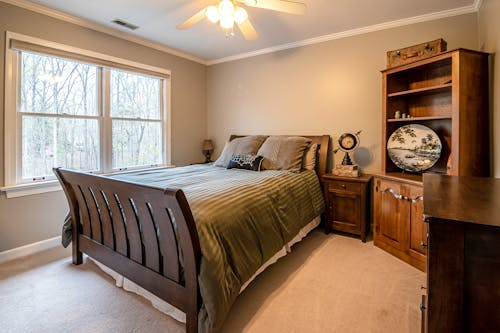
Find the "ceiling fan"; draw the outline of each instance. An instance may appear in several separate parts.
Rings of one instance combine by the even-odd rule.
[[[306,5],[303,3],[285,0],[221,0],[215,5],[211,5],[204,8],[177,26],[177,29],[186,29],[199,22],[206,17],[212,22],[216,24],[218,23],[222,28],[227,30],[226,36],[231,36],[233,27],[236,22],[246,40],[254,40],[258,38],[258,34],[253,25],[250,21],[246,10],[242,6],[252,7],[265,9],[292,14],[299,15],[305,14],[306,9]]]

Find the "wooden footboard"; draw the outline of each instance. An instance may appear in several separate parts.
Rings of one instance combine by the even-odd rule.
[[[73,264],[82,264],[82,253],[85,253],[186,313],[186,327],[188,333],[198,332],[198,312],[201,304],[198,288],[198,277],[201,254],[197,231],[189,205],[182,190],[176,189],[164,189],[126,182],[96,175],[80,173],[59,168],[53,169],[60,182],[68,199],[72,221]]]

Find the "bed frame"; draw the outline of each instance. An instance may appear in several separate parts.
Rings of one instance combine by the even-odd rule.
[[[72,222],[72,260],[75,265],[82,264],[82,254],[84,253],[100,262],[162,299],[186,313],[186,333],[198,333],[198,314],[201,304],[198,282],[201,252],[196,226],[191,210],[182,189],[160,188],[118,180],[97,175],[56,168],[54,171],[62,186],[68,200]],[[329,135],[321,136],[306,136],[319,145],[317,172],[319,177],[326,173],[329,150]],[[230,140],[241,136],[231,135]]]

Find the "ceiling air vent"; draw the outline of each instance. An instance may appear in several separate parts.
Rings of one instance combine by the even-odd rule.
[[[121,26],[125,27],[131,30],[135,30],[139,28],[140,27],[133,24],[126,22],[120,19],[116,19],[111,22]]]

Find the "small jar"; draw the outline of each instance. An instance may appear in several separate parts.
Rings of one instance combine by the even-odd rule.
[[[396,109],[394,117],[397,119],[401,118],[401,113],[398,109],[397,111]]]
[[[406,113],[402,113],[401,118],[406,118],[407,117]]]

